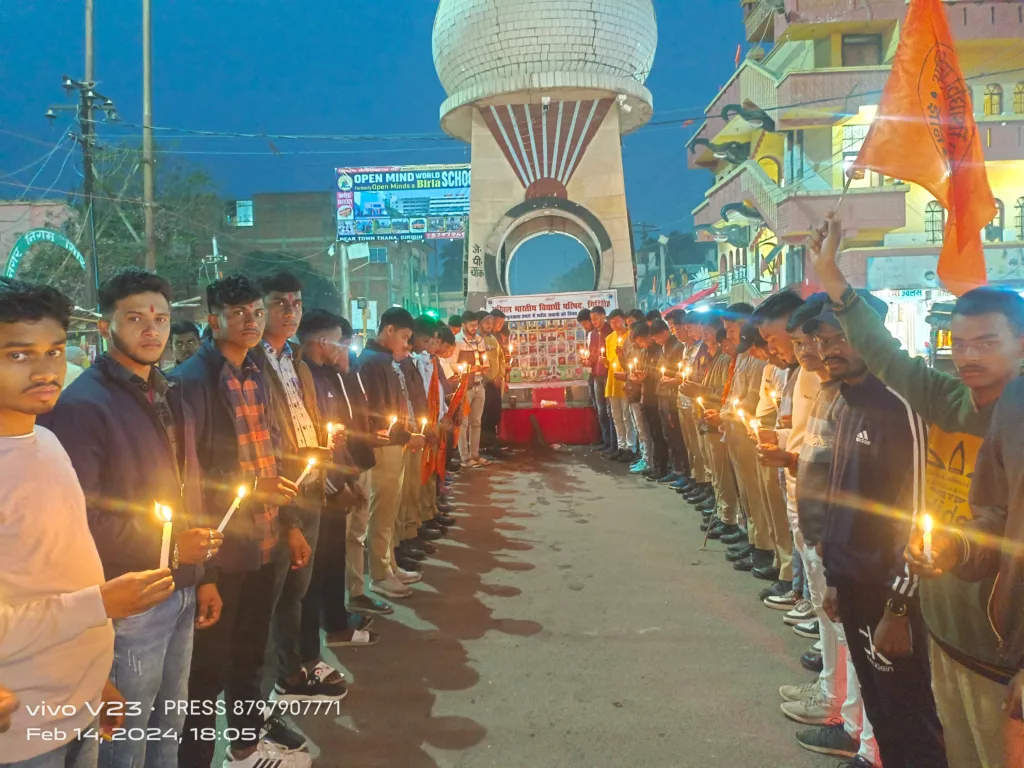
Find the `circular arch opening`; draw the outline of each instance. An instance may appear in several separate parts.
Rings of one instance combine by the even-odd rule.
[[[530,234],[518,243],[509,257],[507,272],[508,291],[512,295],[523,295],[593,290],[596,282],[595,267],[593,257],[586,245],[578,237],[566,232],[541,231]]]

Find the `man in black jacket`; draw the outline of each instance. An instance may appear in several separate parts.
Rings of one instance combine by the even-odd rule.
[[[425,443],[423,436],[413,434],[415,429],[398,374],[396,357],[407,355],[410,338],[414,329],[414,319],[407,310],[395,307],[385,311],[381,317],[376,337],[367,343],[359,359],[360,374],[367,393],[369,433],[381,436],[388,443],[374,449],[375,466],[369,471],[370,508],[367,540],[372,591],[385,597],[396,599],[409,597],[413,593],[408,584],[420,580],[419,574],[401,569],[394,560],[393,548],[397,543],[395,525],[399,509],[403,471],[403,449],[420,450]]]
[[[209,766],[216,743],[204,734],[215,733],[216,713],[208,707],[224,691],[228,724],[237,735],[228,754],[232,761],[248,768],[264,760],[278,760],[277,768],[306,768],[311,762],[307,753],[284,752],[304,746],[304,742],[274,743],[260,737],[267,719],[260,707],[264,658],[276,596],[275,587],[282,564],[278,510],[297,496],[296,483],[281,476],[272,433],[274,428],[267,386],[250,351],[260,343],[266,320],[262,292],[251,280],[239,274],[218,280],[206,289],[212,339],[205,341],[196,354],[171,373],[195,416],[196,445],[203,476],[204,507],[213,521],[228,511],[236,495],[246,495],[224,529],[225,539],[218,556],[211,563],[223,604],[221,619],[215,626],[196,635],[189,684],[190,710],[179,755],[182,766]]]
[[[322,419],[328,425],[331,453],[331,465],[325,480],[327,496],[321,515],[319,534],[312,565],[313,573],[302,604],[301,658],[307,662],[321,661],[319,633],[322,624],[328,646],[354,646],[375,644],[379,638],[369,630],[369,619],[351,616],[346,608],[347,538],[346,521],[350,513],[366,505],[364,486],[359,483],[360,475],[372,465],[372,447],[356,416],[358,408],[365,416],[365,400],[357,385],[351,395],[343,378],[350,372],[349,347],[353,335],[351,326],[347,320],[321,308],[304,313],[298,331],[304,360],[311,374]],[[360,546],[357,557],[362,562],[363,554]]]
[[[129,572],[159,568],[162,523],[153,512],[155,503],[172,509],[173,535],[170,562],[176,588],[174,597],[139,615],[115,621],[115,650],[110,679],[128,701],[141,703],[141,710],[127,717],[124,728],[150,728],[182,734],[185,717],[177,707],[165,708],[164,703],[185,700],[193,639],[193,621],[200,630],[216,624],[222,605],[215,584],[204,584],[195,590],[204,563],[216,555],[224,535],[212,528],[203,511],[191,410],[157,368],[169,338],[171,286],[163,278],[134,267],[125,267],[100,288],[100,331],[110,344],[110,351],[83,373],[59,399],[53,412],[39,420],[53,431],[69,455],[86,497],[90,530],[97,545],[107,580]],[[178,744],[168,739],[152,741],[128,739],[100,743],[101,763],[117,765],[174,764]]]
[[[804,331],[813,335],[831,380],[842,382],[840,391],[847,407],[837,419],[824,532],[821,543],[827,590],[822,606],[831,620],[842,622],[862,690],[865,712],[873,726],[882,763],[888,768],[947,766],[941,726],[933,699],[925,629],[917,599],[917,577],[911,575],[902,557],[915,516],[923,511],[924,466],[927,457],[925,425],[908,403],[873,376],[848,341],[830,303],[825,303],[820,315],[804,324]],[[885,303],[865,292],[864,299],[884,315]]]

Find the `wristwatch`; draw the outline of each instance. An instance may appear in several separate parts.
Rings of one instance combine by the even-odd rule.
[[[886,609],[892,616],[901,618],[906,616],[908,612],[908,604],[902,601],[898,601],[893,598],[889,598],[886,604]]]

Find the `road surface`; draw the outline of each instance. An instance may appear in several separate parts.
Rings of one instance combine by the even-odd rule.
[[[610,768],[645,767],[811,768],[837,763],[799,749],[792,735],[801,727],[782,718],[778,686],[811,680],[797,659],[810,644],[783,625],[781,613],[762,607],[755,595],[766,583],[734,570],[724,561],[722,544],[700,552],[699,516],[675,493],[627,474],[626,467],[597,458],[583,447],[567,452],[524,451],[488,470],[464,470],[456,487],[459,523],[428,562],[414,598],[399,602],[395,616],[375,621],[382,642],[373,648],[339,650],[338,661],[352,684],[340,716],[300,717],[296,721],[314,745],[315,765],[360,768]]]

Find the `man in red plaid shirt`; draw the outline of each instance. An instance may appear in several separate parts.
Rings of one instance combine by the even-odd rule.
[[[203,734],[214,733],[217,715],[207,706],[224,691],[228,725],[239,733],[228,752],[228,761],[243,768],[266,761],[280,768],[304,768],[312,763],[308,753],[296,751],[304,745],[264,738],[265,714],[251,702],[262,701],[263,663],[275,600],[279,571],[289,565],[279,546],[280,524],[277,509],[297,496],[296,484],[280,476],[273,432],[275,428],[263,376],[250,350],[260,343],[266,322],[262,293],[255,283],[241,275],[224,278],[207,287],[211,336],[192,357],[171,373],[195,414],[196,447],[203,473],[204,504],[211,527],[218,524],[242,486],[248,493],[224,530],[225,541],[206,578],[216,580],[224,605],[219,623],[195,634],[189,686],[190,711],[178,757],[183,766],[210,766],[216,742]]]

